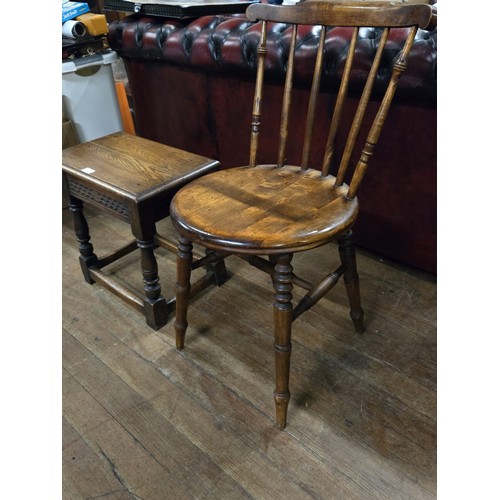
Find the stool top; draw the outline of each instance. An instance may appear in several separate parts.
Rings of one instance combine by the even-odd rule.
[[[167,190],[176,190],[191,180],[204,174],[218,169],[220,165],[217,161],[123,132],[119,132],[62,150],[62,167],[64,172],[89,184],[128,199],[139,201],[162,194]]]

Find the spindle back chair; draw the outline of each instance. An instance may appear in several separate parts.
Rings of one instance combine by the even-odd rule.
[[[384,123],[400,77],[404,70],[418,28],[425,29],[436,20],[431,5],[421,2],[341,1],[307,0],[294,6],[255,4],[247,8],[247,17],[252,21],[262,21],[262,26],[257,55],[257,74],[252,116],[249,166],[222,170],[193,181],[178,192],[171,203],[171,220],[179,234],[176,293],[176,342],[179,349],[183,349],[187,322],[187,313],[193,241],[213,251],[206,257],[207,262],[225,258],[233,253],[272,276],[275,293],[274,322],[276,387],[274,395],[278,428],[285,428],[290,395],[289,380],[292,322],[316,303],[343,277],[350,305],[352,319],[356,330],[361,333],[364,329],[357,270],[350,229],[358,215],[357,194]],[[269,22],[285,23],[293,25],[284,88],[277,160],[275,164],[260,165],[258,160],[259,138],[262,112],[265,105],[264,80],[266,69],[266,40]],[[297,44],[297,25],[320,25],[318,49],[312,81],[301,165],[295,166],[286,164],[286,151],[293,89],[294,55]],[[352,35],[333,113],[322,165],[310,165],[311,146],[314,139],[314,119],[321,82],[325,40],[328,27],[352,27]],[[356,54],[356,43],[361,27],[381,28],[381,35],[352,124],[336,173],[332,175],[332,161],[337,135]],[[393,64],[392,75],[353,172],[350,185],[346,185],[346,178],[352,159],[391,28],[405,28],[406,38],[403,49]],[[337,240],[341,265],[315,285],[295,275],[291,263],[293,254],[318,247]],[[293,284],[308,290],[294,307],[292,301]]]

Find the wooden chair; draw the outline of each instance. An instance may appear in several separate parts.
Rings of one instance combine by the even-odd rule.
[[[193,242],[212,250],[212,260],[223,259],[232,254],[239,256],[272,276],[275,294],[274,307],[274,339],[276,386],[274,393],[277,425],[281,430],[285,427],[290,396],[289,379],[292,322],[316,303],[343,277],[350,305],[350,314],[356,330],[361,333],[364,329],[354,248],[351,239],[351,228],[358,215],[357,193],[386,118],[399,78],[403,71],[418,28],[427,29],[435,19],[431,6],[421,2],[392,3],[369,0],[362,3],[308,0],[294,6],[250,5],[246,16],[252,21],[263,21],[258,52],[256,84],[252,118],[249,165],[218,171],[191,182],[177,193],[171,202],[171,220],[179,234],[176,294],[177,300],[175,326],[177,349],[183,349],[187,322],[187,312]],[[259,131],[265,96],[263,90],[268,22],[293,24],[290,54],[295,52],[298,24],[320,25],[318,50],[306,120],[302,162],[300,166],[285,164],[294,63],[294,57],[289,57],[283,96],[282,115],[276,164],[258,164]],[[324,44],[327,26],[352,27],[352,37],[337,97],[322,166],[310,165],[310,157],[316,101],[320,85]],[[365,84],[338,167],[331,164],[336,140],[336,134],[348,90],[350,72],[355,60],[357,35],[361,27],[381,28],[380,42]],[[406,42],[393,67],[393,73],[354,169],[350,185],[346,185],[346,175],[374,84],[378,69],[391,28],[405,28]],[[291,264],[293,253],[306,251],[337,240],[341,264],[315,285],[295,275]],[[291,303],[293,284],[308,290],[295,305]],[[336,167],[336,176],[329,173]]]
[[[69,208],[73,214],[76,236],[79,246],[81,267],[85,280],[91,284],[98,283],[110,290],[144,315],[149,326],[156,330],[167,324],[168,314],[174,309],[175,299],[168,300],[162,295],[154,249],[159,246],[176,253],[178,247],[156,232],[156,223],[169,215],[169,204],[175,192],[190,181],[220,168],[219,162],[180,150],[130,134],[119,132],[65,149],[62,153],[63,180],[69,199]],[[83,212],[83,202],[89,203],[130,224],[135,240],[107,256],[98,258],[90,241],[89,227]],[[105,267],[137,249],[140,250],[141,269],[144,283],[144,296],[139,295],[126,284],[103,271]],[[224,265],[221,261],[216,267],[207,265],[207,274],[198,280],[193,292],[216,282],[220,285],[226,278]]]

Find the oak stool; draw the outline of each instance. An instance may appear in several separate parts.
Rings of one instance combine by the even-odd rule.
[[[85,280],[91,284],[98,283],[117,295],[143,314],[149,327],[157,330],[166,324],[168,315],[174,309],[175,298],[168,300],[162,295],[154,249],[160,247],[176,253],[178,248],[156,232],[156,223],[169,215],[169,204],[175,193],[190,181],[220,168],[218,161],[207,158],[120,131],[94,140],[67,148],[62,151],[62,162],[63,180],[66,184],[69,201],[69,208],[73,216],[76,236],[79,246],[81,267]],[[89,227],[83,212],[83,202],[91,204],[128,223],[135,240],[102,259],[97,256],[90,241]],[[144,285],[144,296],[140,296],[127,286],[101,270],[138,248],[140,252],[141,269]],[[198,281],[198,290],[214,282],[221,284],[226,278],[224,265],[210,266],[206,258],[198,267],[205,265],[208,273]]]

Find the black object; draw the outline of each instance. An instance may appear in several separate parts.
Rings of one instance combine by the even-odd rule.
[[[138,13],[146,15],[165,17],[174,17],[178,18],[187,17],[194,17],[213,14],[245,13],[247,7],[253,3],[257,3],[259,0],[158,0],[154,1],[148,0],[139,1],[131,0],[105,0],[104,5],[104,10],[119,11],[130,13]]]
[[[62,36],[62,60],[87,56],[103,51],[105,48],[105,37],[101,36],[97,37],[91,36],[86,36],[75,39],[69,38]]]

